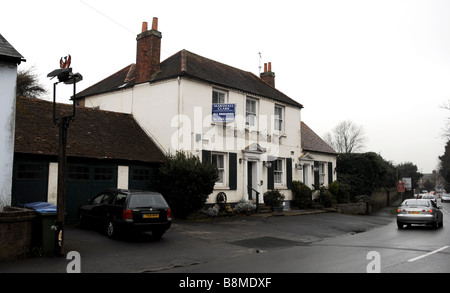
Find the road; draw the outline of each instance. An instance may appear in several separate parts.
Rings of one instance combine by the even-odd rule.
[[[174,268],[168,271],[188,273],[210,272],[225,273],[229,272],[242,273],[363,273],[370,272],[393,273],[450,273],[450,227],[450,210],[450,203],[440,203],[444,216],[444,227],[436,230],[425,226],[414,226],[401,230],[397,228],[395,217],[384,216],[382,220],[389,219],[388,223],[362,233],[358,229],[358,220],[366,220],[370,217],[358,216],[352,220],[354,232],[318,241],[314,241],[313,237],[308,240],[301,237],[291,237],[292,242],[279,240],[277,245],[268,243],[274,235],[263,238],[261,242],[254,241],[253,247],[251,241],[240,243],[259,251],[259,253],[243,255],[232,259],[223,259],[212,262],[189,266]],[[343,227],[351,227],[339,220]],[[371,220],[377,220],[374,216]],[[289,232],[283,235],[289,236]],[[285,237],[281,239],[289,239]]]
[[[417,226],[401,230],[397,229],[395,218],[389,211],[368,216],[356,216],[331,213],[297,216],[269,217],[254,216],[230,218],[201,222],[184,222],[174,223],[173,227],[157,242],[145,234],[126,240],[110,240],[99,232],[71,227],[66,228],[66,251],[76,251],[80,257],[80,272],[85,273],[93,272],[110,273],[221,273],[225,274],[238,273],[364,273],[371,271],[386,273],[435,272],[450,272],[450,203],[443,203],[444,227],[436,230],[427,227]],[[71,261],[63,257],[34,257],[0,263],[0,273],[9,272],[67,272]]]

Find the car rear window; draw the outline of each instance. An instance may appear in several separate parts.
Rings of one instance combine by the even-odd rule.
[[[130,198],[129,204],[129,208],[131,209],[135,208],[152,207],[168,207],[168,206],[164,198],[159,194],[149,194],[143,193],[145,194],[132,194]]]
[[[429,207],[429,201],[427,200],[422,200],[418,199],[420,200],[406,200],[403,205],[408,206],[425,206]]]

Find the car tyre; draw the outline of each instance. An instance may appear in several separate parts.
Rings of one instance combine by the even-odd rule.
[[[398,229],[403,229],[403,226],[405,226],[401,223],[397,222],[397,225]]]
[[[106,233],[109,238],[113,239],[117,238],[118,233],[117,228],[117,227],[116,223],[114,219],[109,219],[107,222],[106,229]]]

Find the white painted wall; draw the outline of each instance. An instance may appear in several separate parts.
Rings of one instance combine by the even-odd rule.
[[[48,189],[47,201],[55,205],[57,204],[58,181],[58,163],[52,162],[50,162],[49,165]]]
[[[285,110],[283,119],[285,124],[283,133],[272,133],[275,101],[254,95],[248,96],[258,100],[258,114],[259,120],[258,127],[250,131],[245,129],[245,109],[247,94],[239,91],[225,88],[218,88],[228,93],[228,103],[236,103],[236,121],[232,123],[212,123],[211,115],[212,107],[212,94],[213,86],[207,83],[191,80],[187,78],[179,78],[152,84],[148,83],[137,85],[130,89],[114,93],[87,98],[85,102],[85,107],[98,107],[103,110],[131,113],[138,123],[165,153],[174,153],[178,150],[188,151],[200,157],[202,149],[226,153],[233,152],[238,154],[237,189],[232,191],[226,186],[217,186],[214,193],[209,198],[208,203],[214,203],[218,192],[225,191],[229,202],[236,202],[242,199],[246,199],[247,191],[246,163],[242,151],[253,143],[258,143],[276,157],[287,158],[292,158],[293,173],[293,180],[302,180],[302,173],[294,168],[301,151],[300,122],[300,109],[278,103],[283,106]],[[262,163],[268,158],[261,158],[256,173],[263,184],[259,187],[262,203],[262,195],[267,189],[267,170]],[[277,187],[285,194],[287,200],[291,198],[291,193],[285,185]]]
[[[17,65],[15,64],[0,62],[0,99],[1,103],[0,112],[0,160],[1,164],[0,177],[0,211],[3,206],[7,206],[11,204],[12,180],[13,161],[14,151],[15,119],[15,104],[17,72]]]

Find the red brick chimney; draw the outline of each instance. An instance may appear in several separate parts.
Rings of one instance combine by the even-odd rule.
[[[158,18],[154,17],[151,30],[148,30],[147,26],[148,26],[147,22],[142,22],[142,32],[136,37],[137,43],[136,66],[136,79],[135,83],[137,84],[149,81],[153,74],[157,73],[160,69],[160,62],[161,42],[162,34],[158,30]]]
[[[267,63],[264,63],[264,72],[260,74],[260,78],[268,84],[275,88],[275,74],[276,73],[272,72],[271,66],[271,62]]]

